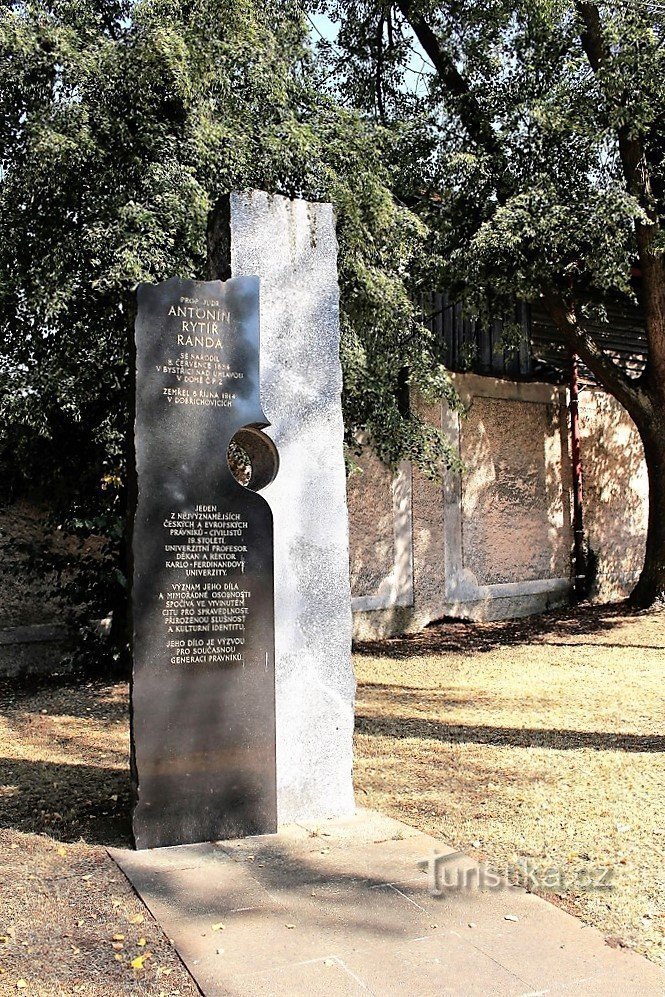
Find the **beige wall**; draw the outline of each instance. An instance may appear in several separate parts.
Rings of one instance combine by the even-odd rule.
[[[564,394],[546,385],[521,385],[464,375],[455,379],[469,409],[462,421],[438,405],[420,411],[455,439],[469,470],[461,477],[447,473],[441,482],[432,482],[406,464],[394,476],[368,448],[359,459],[362,473],[352,475],[348,483],[352,590],[356,636],[368,637],[419,628],[444,615],[485,618],[539,611],[568,598],[564,583],[570,574],[570,460]],[[592,597],[602,602],[626,596],[635,582],[642,563],[648,504],[646,470],[636,429],[623,409],[602,391],[583,390],[580,397],[586,532],[597,561],[597,577]],[[60,622],[67,608],[60,598],[62,579],[53,571],[42,574],[31,566],[28,550],[80,555],[95,553],[101,538],[92,538],[85,545],[48,525],[48,510],[21,502],[0,511],[0,629]]]
[[[580,423],[582,442],[584,513],[585,528],[590,548],[597,560],[597,578],[591,594],[597,601],[609,601],[627,596],[638,577],[642,565],[648,512],[648,483],[641,442],[634,424],[623,408],[610,396],[601,391],[585,390],[580,393]]]
[[[521,384],[470,375],[454,376],[468,413],[461,419],[442,405],[418,409],[432,424],[442,427],[458,448],[467,471],[462,475],[444,471],[441,482],[430,482],[416,470],[408,470],[410,490],[409,515],[395,519],[395,481],[370,453],[363,456],[364,473],[349,482],[352,588],[356,637],[368,637],[416,629],[447,615],[478,619],[525,615],[568,602],[571,592],[571,464],[566,390],[545,384]],[[647,509],[646,476],[639,439],[626,413],[603,392],[583,391],[580,402],[585,482],[585,513],[589,542],[597,558],[598,575],[592,597],[604,600],[627,595],[641,565]],[[399,584],[400,569],[395,545],[412,549],[411,586]]]
[[[353,596],[372,596],[377,593],[383,579],[389,575],[394,565],[395,555],[392,485],[392,473],[371,450],[366,449],[356,461],[358,468],[348,479],[347,488],[351,558],[350,563],[351,587]]]
[[[445,484],[427,478],[415,468],[413,474],[413,522],[414,576],[414,597],[415,607],[414,628],[425,625],[439,613],[439,608],[445,601],[446,536],[445,532],[446,506]],[[438,429],[443,427],[443,411],[441,405],[429,406],[419,405],[419,414]]]
[[[554,404],[474,396],[461,429],[461,455],[467,470],[462,479],[463,563],[475,576],[480,585],[562,577],[569,573],[570,526],[564,489],[560,407]]]

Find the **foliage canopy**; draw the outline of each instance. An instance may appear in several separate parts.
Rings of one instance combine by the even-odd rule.
[[[356,430],[366,430],[389,463],[410,455],[428,472],[449,456],[445,439],[416,419],[399,412],[396,389],[400,367],[406,363],[426,394],[451,392],[447,376],[435,359],[410,295],[427,267],[423,223],[391,196],[393,135],[318,92],[313,84],[309,26],[297,3],[224,0],[51,0],[5,3],[0,19],[0,228],[11,235],[0,243],[0,418],[4,440],[0,457],[14,488],[42,486],[54,489],[68,508],[78,508],[82,517],[120,510],[129,390],[127,346],[135,284],[180,275],[200,278],[205,271],[206,221],[217,200],[227,191],[254,187],[291,196],[333,200],[338,215],[348,442],[353,448]]]
[[[390,4],[373,0],[313,3],[340,26],[336,39],[321,43],[322,78],[330,79],[337,98],[394,131],[399,161],[396,192],[428,227],[439,285],[448,288],[482,319],[511,316],[515,297],[542,303],[573,352],[579,355],[601,384],[623,404],[635,422],[643,442],[650,483],[650,506],[646,564],[633,598],[642,605],[665,597],[665,260],[665,136],[665,14],[661,4],[647,0],[402,0]],[[637,378],[619,367],[601,335],[591,332],[589,318],[605,320],[607,300],[636,304],[641,311],[648,345],[646,367]]]
[[[315,3],[340,26],[334,41],[320,41],[322,76],[344,105],[360,109],[394,131],[401,161],[396,173],[396,192],[427,224],[436,254],[439,283],[465,297],[471,311],[510,312],[515,296],[534,301],[546,287],[573,294],[576,301],[590,308],[611,291],[634,298],[631,271],[637,257],[635,223],[647,220],[648,210],[640,190],[626,181],[617,137],[622,128],[645,137],[650,146],[649,170],[653,196],[660,197],[664,165],[662,123],[665,112],[665,21],[639,0],[580,5],[568,0],[455,0],[449,3],[379,3],[374,0]],[[595,73],[581,41],[580,6],[594,6],[602,15],[603,38],[612,51],[612,61]]]

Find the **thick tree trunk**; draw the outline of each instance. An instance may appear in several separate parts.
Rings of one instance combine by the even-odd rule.
[[[661,405],[648,425],[640,428],[640,434],[644,448],[649,480],[649,508],[645,560],[638,582],[630,597],[631,603],[637,607],[646,608],[658,603],[665,605],[665,413]]]
[[[642,273],[641,288],[642,305],[648,342],[648,358],[644,381],[645,392],[648,397],[647,416],[638,421],[634,416],[644,447],[649,483],[649,510],[645,562],[637,585],[631,595],[631,603],[644,608],[658,603],[665,607],[665,267],[661,256],[652,251],[653,231],[637,225],[637,238]]]

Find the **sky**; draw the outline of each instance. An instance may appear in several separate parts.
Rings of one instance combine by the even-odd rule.
[[[423,78],[433,69],[417,39],[413,36],[412,40],[413,52],[406,67],[405,88],[412,90],[416,93],[421,92],[427,89],[427,81]],[[324,14],[307,15],[312,27],[312,34],[313,38],[319,37],[334,43],[336,39],[338,30],[337,25]]]

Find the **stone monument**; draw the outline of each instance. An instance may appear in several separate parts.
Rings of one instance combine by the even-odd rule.
[[[133,570],[134,667],[132,700],[135,791],[134,833],[138,848],[232,837],[276,830],[274,648],[272,511],[262,497],[236,481],[226,457],[229,445],[239,432],[258,441],[267,420],[261,409],[259,391],[259,279],[245,276],[222,283],[175,279],[139,287],[136,329],[136,400],[135,445],[138,492],[134,519]],[[266,439],[265,450],[274,452],[274,446]]]
[[[337,816],[354,811],[351,779],[354,683],[350,654],[351,622],[341,389],[336,244],[332,206],[249,192],[226,197],[215,213],[213,282],[173,281],[140,288],[136,336],[137,361],[135,438],[138,494],[134,530],[134,675],[132,701],[133,770],[136,793],[134,825],[137,847],[266,833],[280,822]],[[252,468],[247,488],[235,480],[226,461],[230,440],[240,445]],[[258,285],[261,289],[259,337]]]

